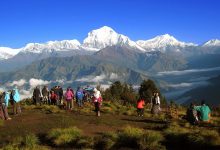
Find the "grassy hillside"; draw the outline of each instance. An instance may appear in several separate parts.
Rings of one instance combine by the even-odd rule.
[[[80,108],[75,107],[74,110],[70,111],[63,110],[55,106],[46,106],[22,105],[23,111],[21,115],[16,116],[12,116],[12,120],[1,122],[0,131],[0,146],[3,149],[147,149],[151,150],[164,149],[219,149],[220,147],[219,123],[220,123],[219,113],[213,111],[211,124],[201,124],[197,126],[190,125],[186,120],[182,119],[185,112],[185,108],[178,107],[178,114],[172,115],[163,108],[163,112],[157,116],[152,116],[150,113],[149,106],[146,105],[144,117],[137,117],[136,110],[133,106],[121,106],[123,105],[107,102],[103,102],[101,117],[96,117],[93,111],[93,105],[87,103],[84,108]]]

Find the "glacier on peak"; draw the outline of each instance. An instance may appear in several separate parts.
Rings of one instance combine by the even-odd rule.
[[[220,40],[216,39],[211,39],[213,40],[210,40],[206,42],[202,45],[203,47],[212,46],[220,46]]]
[[[116,33],[113,29],[107,26],[104,26],[98,29],[92,31],[88,33],[88,35],[84,40],[82,45],[84,46],[82,47],[94,48],[98,49],[102,49],[108,46],[118,45],[132,47],[139,50],[144,51],[146,51],[136,43],[128,38],[128,37],[121,34]]]
[[[75,40],[63,40],[61,41],[49,41],[45,43],[29,43],[24,47],[22,48],[21,52],[29,52],[36,53],[47,52],[51,52],[52,50],[61,51],[72,50],[72,49],[76,50],[80,49],[80,45],[81,45],[79,41]]]
[[[172,36],[168,34],[163,34],[165,35],[160,35],[148,40],[138,40],[136,43],[142,47],[146,49],[157,49],[161,48],[163,49],[167,47],[168,46],[179,47],[194,46],[198,46],[195,44],[191,43],[187,43],[179,41]]]
[[[21,49],[15,49],[7,47],[0,47],[0,60],[8,59],[16,55],[20,50]]]

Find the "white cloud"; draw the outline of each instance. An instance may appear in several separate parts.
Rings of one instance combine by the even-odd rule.
[[[204,72],[211,71],[220,70],[220,67],[216,67],[212,68],[200,69],[192,69],[188,70],[176,71],[172,71],[158,72],[157,74],[158,76],[171,75],[183,75],[191,73]]]
[[[177,84],[168,84],[167,87],[175,88],[179,88],[190,87],[194,84],[192,83],[181,83]]]
[[[22,89],[19,91],[21,99],[30,98],[32,97],[31,89],[27,90]]]
[[[118,79],[118,75],[115,73],[111,73],[110,78],[111,79],[115,80]]]
[[[8,83],[7,86],[20,86],[20,87],[27,83],[28,82],[24,79],[19,79],[21,80],[10,82],[12,83]]]
[[[29,80],[29,83],[31,88],[35,88],[37,86],[42,85],[46,85],[50,83],[52,81],[47,81],[39,79],[37,79],[33,78]]]
[[[106,75],[102,74],[103,75],[95,76],[88,76],[78,79],[76,79],[76,81],[81,82],[99,82],[103,81],[106,77]]]

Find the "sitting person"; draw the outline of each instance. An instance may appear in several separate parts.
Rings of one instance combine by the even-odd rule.
[[[190,123],[194,125],[199,123],[197,122],[199,121],[198,118],[197,110],[195,108],[195,104],[193,103],[191,103],[189,108],[187,109],[186,118]]]
[[[196,109],[199,113],[199,120],[202,121],[209,122],[210,120],[210,115],[211,111],[209,107],[209,106],[206,105],[204,101],[202,101],[201,106],[195,106],[195,111]]]

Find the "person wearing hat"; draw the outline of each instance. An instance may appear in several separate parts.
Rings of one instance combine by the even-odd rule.
[[[93,100],[95,108],[96,115],[99,117],[100,115],[100,108],[102,101],[102,99],[100,91],[95,88],[94,87],[93,93],[94,91]]]

